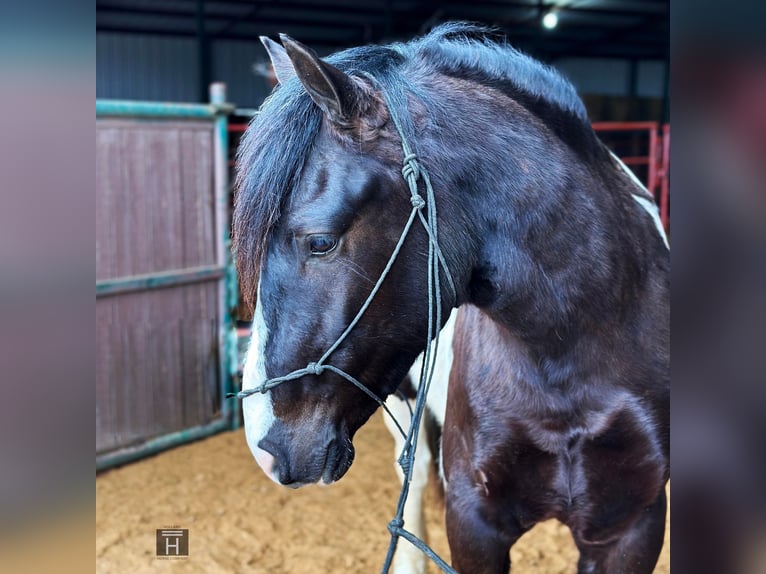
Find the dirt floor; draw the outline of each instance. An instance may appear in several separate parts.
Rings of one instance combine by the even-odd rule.
[[[380,572],[388,541],[386,526],[393,514],[399,488],[393,465],[393,442],[378,413],[355,437],[356,459],[346,477],[331,487],[310,487],[295,491],[277,486],[263,475],[247,448],[243,431],[221,434],[103,474],[96,478],[97,505],[96,518],[96,572],[105,573],[169,572],[302,574],[332,572]],[[577,554],[567,529],[555,521],[539,524],[512,548],[513,574],[575,574]],[[155,558],[155,529],[170,527],[189,529],[189,559],[165,560]],[[441,556],[449,557],[443,520],[443,507],[432,490],[426,510],[430,544]],[[669,573],[669,527],[656,573]]]

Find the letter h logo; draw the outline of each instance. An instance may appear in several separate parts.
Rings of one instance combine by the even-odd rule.
[[[158,529],[156,532],[156,555],[164,557],[188,556],[188,529]]]

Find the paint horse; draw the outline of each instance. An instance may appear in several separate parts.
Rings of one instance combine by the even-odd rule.
[[[509,572],[511,545],[537,522],[555,517],[570,528],[579,551],[579,573],[651,573],[663,543],[669,470],[669,250],[644,205],[650,200],[600,142],[573,87],[555,71],[514,50],[490,31],[464,24],[447,24],[410,43],[354,48],[323,59],[290,37],[267,43],[280,83],[251,123],[240,151],[234,229],[237,264],[245,295],[255,300],[254,359],[247,358],[243,380],[243,411],[248,443],[262,469],[275,481],[292,487],[341,479],[353,461],[353,434],[397,387],[428,339],[432,249],[437,242],[444,262],[436,276],[455,287],[438,292],[437,300],[446,308],[459,307],[442,439],[447,531],[454,569],[464,574]],[[423,221],[402,236],[409,213],[428,205]],[[333,369],[313,361],[330,350]],[[258,387],[278,376],[288,383]],[[367,311],[345,331],[364,303]],[[413,184],[429,199],[411,194]]]

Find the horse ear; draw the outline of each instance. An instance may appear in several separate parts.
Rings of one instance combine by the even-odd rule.
[[[280,38],[288,56],[292,63],[299,80],[303,85],[312,99],[332,122],[342,125],[349,125],[360,108],[360,89],[348,75],[326,62],[320,59],[314,51],[284,34],[280,34]]]
[[[291,62],[283,46],[272,40],[266,36],[260,36],[260,40],[267,51],[269,56],[278,82],[282,84],[295,75],[295,71]]]

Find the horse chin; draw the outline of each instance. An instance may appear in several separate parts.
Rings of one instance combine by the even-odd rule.
[[[291,489],[299,489],[308,486],[317,486],[323,488],[327,487],[333,484],[338,481],[333,480],[327,481],[323,478],[322,478],[315,482],[296,482],[286,485],[280,484],[280,486],[284,486]]]
[[[319,484],[317,483],[295,482],[293,483],[288,484],[284,485],[280,485],[292,489],[297,490],[297,489],[314,484]]]
[[[338,475],[325,471],[319,480],[312,482],[296,482],[285,484],[280,483],[277,471],[268,475],[276,483],[291,489],[297,489],[314,485],[325,488],[332,485],[339,481],[345,474],[350,466],[350,465]]]

